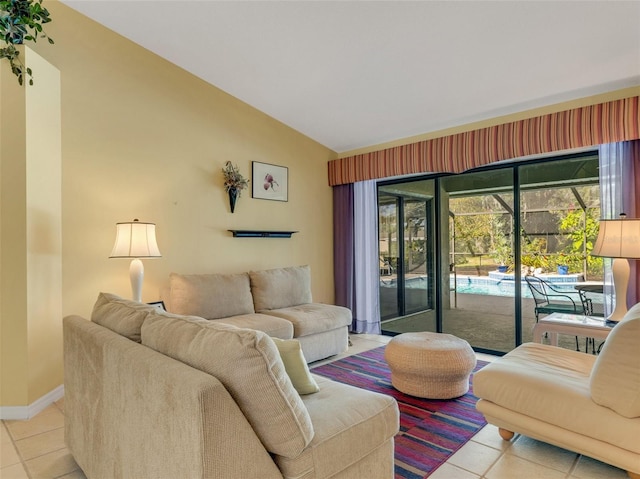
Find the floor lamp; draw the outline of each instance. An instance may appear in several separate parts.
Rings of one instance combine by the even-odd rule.
[[[117,223],[116,240],[110,258],[132,258],[130,265],[130,278],[132,290],[132,296],[134,301],[142,302],[142,286],[144,274],[144,269],[143,264],[140,258],[156,258],[161,257],[156,240],[154,223],[144,223],[135,218],[132,222],[127,222]]]
[[[612,270],[615,295],[615,309],[607,319],[608,321],[619,322],[624,316],[627,311],[627,293],[630,271],[628,259],[640,259],[640,219],[626,219],[626,215],[622,214],[618,220],[600,220],[600,227],[597,239],[591,254],[593,256],[613,258]]]

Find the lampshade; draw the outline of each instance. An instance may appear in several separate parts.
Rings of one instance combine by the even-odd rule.
[[[149,258],[162,257],[157,245],[155,233],[155,224],[141,222],[135,218],[132,222],[124,222],[116,224],[117,230],[115,243],[110,258]]]
[[[601,220],[599,233],[591,255],[613,258],[612,271],[615,294],[615,307],[612,313],[607,317],[608,321],[618,322],[624,319],[627,309],[627,291],[630,273],[629,259],[635,259],[640,258],[640,219],[626,219],[626,215],[622,214],[618,220]]]
[[[640,219],[622,219],[612,220],[600,220],[600,227],[598,236],[591,255],[612,258],[627,258],[636,259],[640,258]]]

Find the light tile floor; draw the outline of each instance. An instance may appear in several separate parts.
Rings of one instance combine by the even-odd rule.
[[[618,479],[628,478],[624,471],[583,456],[518,435],[510,442],[503,441],[494,426],[489,425],[484,428],[429,477],[435,479]],[[61,399],[28,421],[3,421],[0,430],[0,479],[85,479],[84,475],[73,459],[64,443],[64,399]],[[347,353],[314,364],[314,366],[377,347],[389,341],[390,337],[373,335],[352,335],[352,345]],[[495,357],[478,354],[479,359],[490,361]]]

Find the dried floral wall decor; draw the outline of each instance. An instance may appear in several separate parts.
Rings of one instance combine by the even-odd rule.
[[[229,196],[230,208],[232,213],[234,212],[237,199],[241,196],[242,190],[248,187],[249,180],[245,179],[239,171],[238,167],[233,165],[230,161],[227,161],[224,168],[222,170],[224,177],[224,187]]]

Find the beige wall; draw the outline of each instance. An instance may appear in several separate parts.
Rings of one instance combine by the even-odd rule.
[[[41,41],[32,48],[61,71],[62,158],[61,181],[62,241],[62,306],[58,316],[75,313],[88,316],[99,291],[107,291],[130,297],[127,259],[108,259],[115,237],[115,222],[137,219],[156,223],[157,239],[163,258],[145,261],[144,301],[158,300],[160,288],[172,271],[187,273],[233,272],[303,264],[311,265],[314,301],[333,302],[332,229],[332,195],[327,180],[327,161],[335,157],[335,153],[56,2],[46,3],[53,19],[46,31],[57,42],[53,47]],[[28,405],[62,382],[62,363],[58,355],[61,317],[46,341],[35,338],[42,325],[26,334],[12,330],[4,300],[2,307],[2,406]],[[230,160],[249,178],[252,160],[284,166],[289,168],[289,202],[254,200],[245,189],[232,215],[222,184],[221,167]],[[14,259],[18,262],[26,258],[27,207],[14,205],[20,228],[8,232],[4,198],[51,175],[50,170],[19,171],[21,181],[14,182],[16,163],[2,158],[2,252],[14,247],[25,251]],[[29,299],[24,284],[44,279],[25,263],[12,268],[26,276],[16,283],[2,282],[0,299],[24,295],[28,311],[14,311],[18,323],[41,306]],[[227,229],[299,230],[291,239],[234,239]],[[30,368],[36,368],[42,387],[27,388],[6,370],[27,367],[29,343],[35,347]],[[34,83],[49,81],[34,64]],[[2,117],[2,140],[10,130]],[[15,79],[8,74],[0,86]]]
[[[136,219],[157,223],[158,243],[164,258],[145,261],[144,301],[157,300],[159,288],[171,272],[230,272],[302,264],[311,264],[315,299],[322,301],[333,300],[332,260],[332,213],[331,190],[327,184],[327,163],[334,153],[202,81],[59,4],[51,2],[52,26],[48,31],[57,45],[45,48],[47,57],[62,71],[63,123],[63,313],[88,314],[98,292],[109,291],[129,297],[128,260],[108,259],[115,237],[115,222]],[[237,164],[244,175],[249,177],[253,160],[289,167],[289,201],[285,203],[252,199],[250,192],[244,191],[232,215],[222,184],[221,168],[227,160]],[[231,229],[288,229],[300,231],[291,239],[234,239],[226,230]]]
[[[60,385],[61,376],[59,372],[62,359],[62,337],[60,325],[61,307],[61,187],[60,72],[41,57],[27,48],[22,54],[30,66],[40,72],[41,82],[27,89],[19,87],[8,66],[4,65],[0,74],[0,89],[3,99],[0,144],[1,243],[0,256],[2,263],[0,270],[0,331],[2,374],[0,389],[1,404],[24,405],[46,394]]]
[[[3,405],[26,404],[28,393],[28,382],[19,378],[27,374],[27,341],[26,306],[27,302],[26,273],[26,125],[25,93],[23,89],[18,88],[8,66],[3,64],[0,69],[0,95],[1,99],[0,120],[0,217],[2,223],[0,230],[0,344],[0,399]]]

